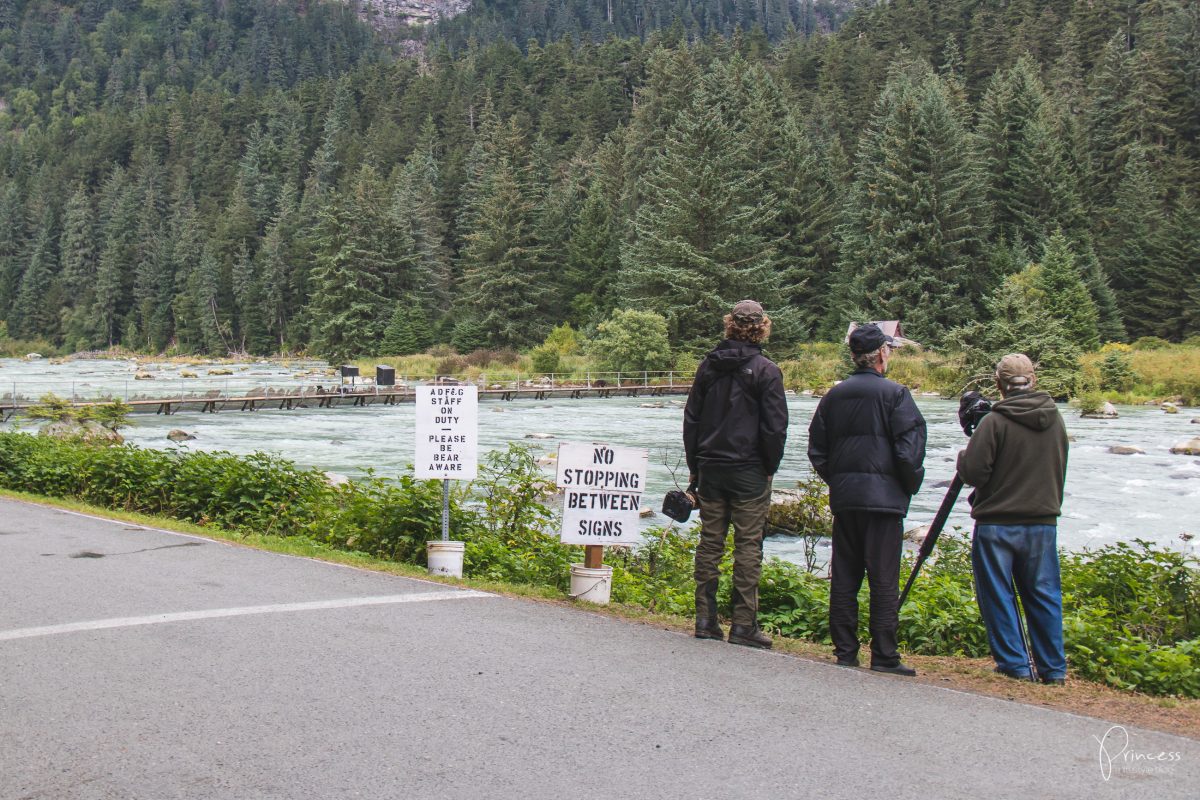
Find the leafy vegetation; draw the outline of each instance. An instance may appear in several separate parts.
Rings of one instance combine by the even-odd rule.
[[[334,487],[319,473],[264,454],[242,457],[221,453],[140,450],[129,446],[104,447],[13,433],[0,434],[0,487],[62,498],[72,498],[106,507],[157,514],[235,531],[304,538],[335,548],[410,563],[424,563],[426,542],[440,533],[440,484],[404,477],[391,481],[376,476]],[[1090,552],[1062,554],[1066,642],[1072,673],[1115,686],[1156,694],[1200,695],[1200,567],[1195,558],[1138,540]],[[567,591],[569,565],[578,558],[578,549],[560,543],[554,531],[555,516],[545,503],[552,487],[526,449],[515,445],[489,455],[476,485],[452,496],[451,523],[455,537],[466,541],[465,569],[471,576]],[[901,645],[915,654],[986,656],[986,638],[972,590],[969,544],[962,536],[944,535],[901,614]],[[646,543],[636,548],[611,548],[605,558],[614,569],[613,600],[668,614],[691,615],[694,610],[694,585],[691,578],[697,531],[672,526],[647,532]],[[764,566],[760,604],[762,623],[784,635],[828,643],[828,582],[815,573],[771,558]],[[817,494],[806,493],[805,527],[828,525]],[[728,558],[719,593],[720,608],[728,612],[730,585]],[[865,602],[860,635],[868,637]]]

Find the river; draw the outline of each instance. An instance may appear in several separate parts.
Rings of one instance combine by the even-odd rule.
[[[1059,542],[1065,548],[1080,549],[1139,538],[1176,548],[1200,551],[1200,536],[1188,544],[1179,539],[1181,532],[1200,534],[1200,458],[1170,454],[1170,446],[1200,434],[1200,425],[1191,424],[1200,409],[1184,409],[1172,416],[1152,407],[1121,407],[1119,420],[1084,420],[1075,409],[1061,406],[1072,441]],[[242,454],[259,450],[278,454],[300,464],[355,477],[369,468],[384,476],[399,474],[412,461],[414,406],[406,405],[362,408],[238,411],[204,414],[186,412],[168,417],[137,413],[124,433],[128,441],[142,447],[223,450]],[[650,449],[647,504],[657,508],[665,491],[673,487],[671,468],[686,481],[680,438],[683,398],[617,398],[611,399],[482,401],[480,408],[480,436],[482,448],[501,448],[516,440],[548,454],[562,441],[604,442]],[[49,391],[62,396],[160,396],[213,389],[244,391],[257,387],[337,382],[327,376],[298,374],[323,364],[307,362],[191,366],[150,361],[74,360],[61,363],[0,358],[0,396],[37,397]],[[953,473],[954,455],[966,442],[957,422],[957,402],[919,396],[918,403],[929,424],[926,483],[915,499],[905,527],[929,523]],[[807,426],[818,401],[809,397],[789,394],[791,421],[787,451],[776,481],[778,489],[811,475],[805,454]],[[766,552],[799,561],[803,547],[794,539],[774,537],[766,544]],[[960,497],[950,525],[970,526],[967,503]],[[179,427],[198,437],[179,446],[166,439],[166,433]],[[1107,452],[1111,445],[1133,445],[1146,455],[1117,455]],[[231,376],[206,376],[210,368],[230,368]],[[138,370],[153,374],[154,380],[133,381]],[[184,369],[200,374],[200,379],[181,379]],[[547,434],[551,439],[527,439],[531,434]]]

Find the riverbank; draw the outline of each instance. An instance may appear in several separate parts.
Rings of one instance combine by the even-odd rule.
[[[429,576],[421,567],[384,560],[361,553],[340,551],[305,537],[284,537],[192,524],[161,516],[113,510],[72,500],[52,499],[26,493],[0,489],[0,497],[63,509],[140,526],[185,533],[250,548],[328,562],[364,570],[424,579],[495,593],[534,602],[575,607],[631,622],[688,633],[692,627],[690,617],[652,612],[637,606],[619,603],[604,607],[570,601],[556,590],[468,576],[462,580]],[[1101,718],[1200,740],[1200,700],[1156,697],[1113,689],[1094,682],[1074,678],[1064,687],[1055,688],[1013,681],[993,675],[988,659],[912,655],[905,658],[919,670],[918,682]],[[834,661],[827,646],[777,635],[775,650],[790,656],[827,663]]]
[[[332,486],[321,471],[300,469],[287,460],[259,453],[243,457],[222,453],[141,450],[130,446],[106,447],[17,433],[0,434],[0,487],[171,518],[239,534],[311,541],[329,549],[418,566],[424,563],[426,541],[437,537],[440,523],[440,485],[405,477],[392,481],[373,476]],[[1089,552],[1062,553],[1066,642],[1072,674],[1126,690],[1162,695],[1200,696],[1200,573],[1196,557],[1145,542],[1120,543]],[[453,491],[450,528],[466,543],[465,574],[488,581],[532,587],[565,597],[570,564],[579,559],[578,549],[558,542],[556,516],[545,504],[550,485],[529,448],[513,446],[486,455],[476,484]],[[986,657],[986,638],[973,595],[968,547],[962,538],[946,534],[901,613],[901,647],[912,655]],[[694,609],[692,563],[697,537],[694,529],[669,528],[648,530],[643,544],[635,548],[610,548],[605,560],[614,570],[612,592],[615,602],[670,616],[690,617]],[[759,616],[764,626],[792,638],[828,643],[828,582],[799,566],[770,557],[764,564]],[[720,607],[728,613],[731,590],[727,563],[719,594]],[[860,635],[867,638],[866,620],[862,618]]]
[[[1079,357],[1077,392],[1120,405],[1144,405],[1171,401],[1186,405],[1200,405],[1200,344],[1193,340],[1177,345],[1160,339],[1146,338],[1130,344],[1110,344]],[[463,354],[441,344],[412,355],[381,355],[350,360],[364,378],[373,378],[377,364],[395,367],[397,375],[423,379],[442,374],[473,381],[498,382],[535,379],[544,373],[535,353],[522,353],[509,349],[482,349]],[[841,342],[813,342],[778,349],[767,345],[767,354],[779,362],[787,389],[821,393],[845,376],[851,365]],[[888,377],[917,392],[955,398],[968,383],[962,353],[905,348],[894,353]],[[236,363],[312,364],[314,360],[304,355],[288,354],[265,357],[242,354],[223,358],[191,355],[138,353],[119,348],[101,352],[65,354],[46,342],[25,342],[0,337],[0,357],[22,358],[30,353],[65,359],[106,358],[175,365],[226,365]],[[581,380],[610,371],[593,356],[576,347],[556,355],[553,371],[564,379]],[[680,351],[666,371],[689,381],[701,355]]]

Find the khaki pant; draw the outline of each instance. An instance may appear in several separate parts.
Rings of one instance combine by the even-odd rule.
[[[698,619],[716,618],[715,602],[720,563],[731,523],[734,530],[733,604],[732,623],[738,625],[754,626],[757,622],[758,596],[762,559],[762,545],[771,495],[771,479],[761,468],[700,466],[698,492],[700,503],[701,534],[695,557],[696,603]]]

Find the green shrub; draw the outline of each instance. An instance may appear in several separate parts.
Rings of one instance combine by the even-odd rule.
[[[1139,338],[1132,343],[1133,350],[1158,350],[1167,348],[1171,345],[1167,340],[1156,336],[1144,336]]]
[[[1102,413],[1106,402],[1104,396],[1098,392],[1086,392],[1078,398],[1078,402],[1081,413],[1092,415]]]
[[[534,372],[545,374],[559,373],[561,366],[561,354],[559,350],[547,345],[543,345],[534,348],[530,353],[532,367]]]
[[[543,345],[554,350],[561,356],[569,356],[574,354],[580,349],[576,332],[567,322],[552,329],[545,339]]]
[[[588,350],[599,362],[602,369],[614,371],[651,371],[668,370],[673,365],[665,318],[654,312],[633,310],[615,310],[610,318],[598,326],[597,333]]]

